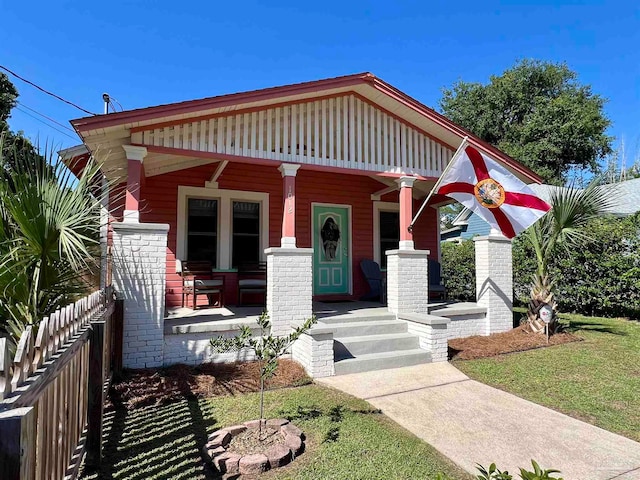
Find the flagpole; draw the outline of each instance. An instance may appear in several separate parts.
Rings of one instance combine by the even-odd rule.
[[[451,161],[447,165],[437,181],[434,185],[408,227],[408,231],[412,233],[413,226],[424,209],[432,196],[439,186],[442,180],[445,175],[455,162],[460,153],[465,146],[468,142],[468,136],[465,136],[462,141],[458,148],[454,154]]]

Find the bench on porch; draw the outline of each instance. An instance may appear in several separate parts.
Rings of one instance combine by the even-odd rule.
[[[243,305],[243,295],[250,294],[264,295],[264,303],[266,303],[267,283],[266,275],[267,271],[266,262],[256,262],[252,263],[245,263],[238,266],[238,305]]]
[[[192,307],[195,311],[197,307],[197,297],[200,295],[207,295],[210,306],[215,305],[213,299],[217,294],[217,306],[221,307],[224,306],[224,276],[212,274],[212,264],[208,261],[183,261],[181,273],[182,281],[182,307],[185,307],[185,298],[187,303],[190,294],[192,297]]]

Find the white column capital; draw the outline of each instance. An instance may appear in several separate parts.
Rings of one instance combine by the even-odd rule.
[[[122,145],[123,150],[124,149],[126,156],[128,160],[136,160],[142,163],[147,154],[147,147],[128,145]]]
[[[301,165],[298,164],[282,163],[278,168],[282,175],[282,177],[291,176],[295,177],[297,174],[297,172]]]
[[[414,183],[417,179],[416,177],[412,176],[403,176],[398,179],[395,181],[399,184],[400,188],[409,187],[407,188],[412,188]]]

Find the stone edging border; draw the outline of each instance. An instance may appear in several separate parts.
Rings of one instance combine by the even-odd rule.
[[[251,454],[243,456],[232,452],[227,452],[227,448],[233,437],[249,429],[258,430],[261,420],[252,420],[245,423],[224,428],[212,433],[208,438],[208,442],[203,448],[203,454],[206,460],[219,472],[226,475],[256,475],[271,469],[281,467],[289,463],[304,450],[304,433],[296,426],[285,419],[262,420],[264,426],[280,430],[279,433],[284,437],[284,444],[277,444],[270,447],[263,453]]]

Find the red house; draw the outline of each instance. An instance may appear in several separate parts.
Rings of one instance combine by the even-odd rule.
[[[445,199],[433,198],[410,232],[407,228],[415,212],[444,169],[465,135],[471,144],[495,158],[528,183],[539,180],[531,171],[435,112],[370,73],[353,75],[77,119],[71,122],[85,144],[65,152],[68,158],[92,155],[102,162],[104,175],[111,189],[112,236],[115,283],[125,296],[127,317],[125,352],[131,367],[167,363],[165,309],[182,306],[183,284],[181,273],[183,261],[205,260],[211,263],[215,277],[224,277],[224,304],[238,304],[238,268],[247,263],[267,262],[266,302],[275,330],[286,332],[290,324],[313,313],[312,301],[358,300],[370,291],[360,267],[361,260],[372,259],[388,270],[389,312],[398,320],[403,313],[429,314],[426,258],[439,259],[439,220],[436,206]]]

